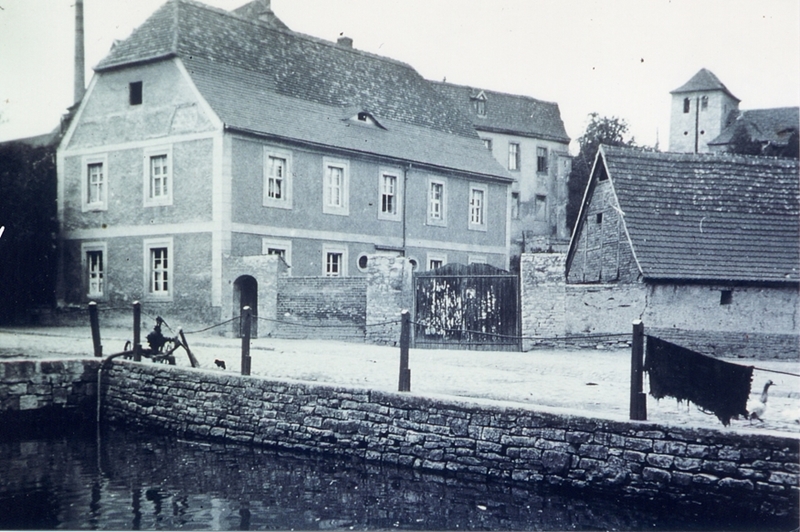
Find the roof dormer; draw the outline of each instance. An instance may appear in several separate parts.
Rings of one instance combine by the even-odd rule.
[[[386,129],[374,116],[373,114],[365,110],[361,110],[356,113],[348,115],[346,122],[364,126],[376,127],[382,129]]]
[[[480,117],[487,117],[487,97],[484,91],[482,89],[477,95],[469,97],[470,98],[474,112]]]

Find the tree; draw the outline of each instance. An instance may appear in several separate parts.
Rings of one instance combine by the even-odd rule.
[[[50,305],[54,304],[57,219],[56,221],[56,173],[54,147],[50,146],[33,147],[23,142],[16,141],[0,144],[0,226],[5,227],[0,239],[0,323],[14,320],[24,315],[27,310],[37,305]]]
[[[625,120],[617,117],[609,117],[601,116],[597,113],[591,113],[584,134],[578,139],[580,151],[573,161],[572,168],[568,182],[568,200],[566,212],[568,229],[572,232],[580,210],[582,198],[587,185],[594,160],[601,144],[616,146],[636,147],[634,137],[627,138],[629,133],[629,126]]]
[[[730,153],[745,155],[762,155],[762,143],[752,139],[751,135],[746,126],[740,124],[734,131],[731,141]]]

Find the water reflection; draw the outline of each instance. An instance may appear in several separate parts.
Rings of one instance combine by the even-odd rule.
[[[748,522],[733,518],[709,521],[710,508],[684,509],[646,507],[626,501],[589,499],[495,483],[469,482],[403,469],[311,457],[229,445],[189,442],[170,437],[143,435],[113,429],[104,432],[100,450],[91,435],[0,442],[0,527],[6,529],[212,529],[287,529],[316,530],[347,529],[543,529],[547,530],[646,529],[792,528],[786,523]]]

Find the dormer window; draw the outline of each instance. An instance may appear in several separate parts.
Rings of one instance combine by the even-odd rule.
[[[133,106],[134,105],[141,105],[143,100],[143,83],[139,81],[129,83],[129,104]]]
[[[486,95],[482,92],[476,96],[472,98],[473,109],[479,117],[486,117]]]
[[[382,129],[385,129],[375,118],[370,112],[366,111],[360,111],[356,114],[350,116],[349,121],[352,123],[356,123],[362,125],[366,125],[378,127]]]

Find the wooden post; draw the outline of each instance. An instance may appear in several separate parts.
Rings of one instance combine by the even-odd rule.
[[[411,390],[411,373],[409,367],[410,324],[410,315],[408,310],[403,310],[401,314],[400,358],[399,383],[398,391],[407,392]]]
[[[183,330],[179,327],[179,335],[183,346],[187,353],[192,367],[194,368],[199,367],[199,363],[191,351],[186,340]]]
[[[242,353],[241,360],[241,375],[250,375],[251,368],[250,345],[251,319],[251,309],[248,305],[242,308],[242,317],[243,321],[242,330],[242,345],[241,349]]]
[[[97,303],[93,301],[88,304],[90,319],[90,323],[95,357],[102,357],[102,348],[100,336],[99,322],[98,315]]]
[[[139,301],[133,301],[133,308],[133,360],[137,362],[141,361],[141,305]]]
[[[646,396],[643,390],[643,365],[644,343],[644,327],[641,320],[634,320],[633,323],[631,355],[631,375],[630,398],[630,414],[629,416],[631,420],[647,420],[646,401]]]

